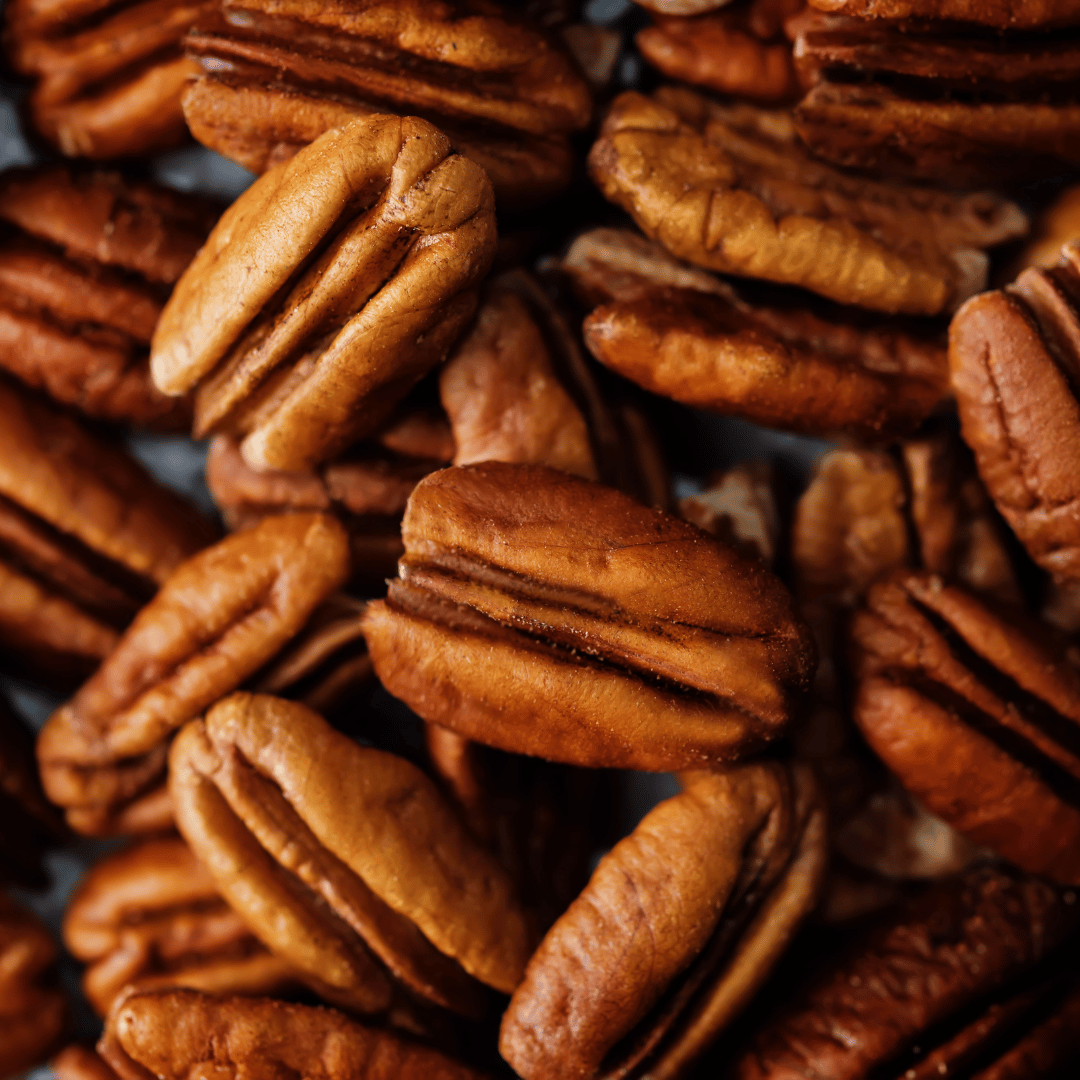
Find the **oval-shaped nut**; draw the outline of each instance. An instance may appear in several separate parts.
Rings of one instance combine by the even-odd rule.
[[[143,989],[176,986],[218,993],[252,995],[273,994],[298,983],[297,975],[286,962],[268,953],[239,916],[229,908],[216,889],[212,878],[181,838],[169,837],[141,843],[109,856],[93,865],[81,880],[65,911],[63,926],[64,943],[77,959],[87,964],[82,983],[85,995],[99,1015],[105,1016],[118,995],[128,987]]]
[[[180,726],[258,671],[302,628],[316,606],[342,584],[349,571],[348,539],[339,521],[325,514],[298,514],[268,518],[251,530],[231,535],[179,566],[137,617],[98,672],[44,726],[36,748],[43,782],[52,801],[67,809],[70,823],[85,832],[93,819],[83,816],[97,809],[108,818],[161,782],[167,741]]]
[[[326,1080],[483,1080],[481,1074],[429,1048],[409,1043],[388,1032],[366,1028],[335,1011],[265,999],[222,998],[190,991],[179,990],[133,994],[112,1013],[98,1050],[123,1080],[150,1080],[151,1076],[183,1080],[212,1074],[226,1080],[289,1075]]]
[[[784,730],[815,663],[808,630],[794,614],[791,598],[773,575],[687,523],[642,506],[619,492],[545,467],[488,463],[436,472],[416,486],[402,525],[406,551],[386,601],[372,602],[365,615],[365,632],[376,673],[385,687],[426,719],[493,746],[575,764],[665,770],[733,759],[760,747]]]
[[[325,998],[362,1012],[386,1011],[399,995],[395,978],[414,996],[469,1015],[480,1006],[478,980],[507,993],[518,984],[531,946],[526,917],[512,893],[508,876],[461,824],[432,781],[406,760],[352,743],[305,706],[265,695],[234,694],[182,730],[170,753],[170,784],[180,828],[228,901],[272,950],[292,963]]]
[[[151,360],[154,383],[167,393],[180,394],[198,385],[195,433],[226,429],[243,435],[242,453],[252,467],[294,470],[309,468],[378,428],[411,386],[444,356],[475,309],[474,286],[490,267],[496,244],[493,198],[489,181],[480,168],[452,150],[444,135],[420,119],[374,115],[326,133],[290,161],[267,172],[231,206],[176,287],[155,332]]]
[[[686,777],[686,790],[652,810],[631,834],[602,858],[585,890],[550,930],[532,959],[501,1023],[500,1052],[524,1080],[545,1078],[640,1077],[674,1080],[748,1002],[816,902],[826,862],[825,821],[809,767],[770,763],[745,766],[725,773],[697,773]]]

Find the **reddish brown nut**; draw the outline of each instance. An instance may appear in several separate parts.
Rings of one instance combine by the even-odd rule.
[[[1041,28],[1058,25],[1075,25],[1080,22],[1080,4],[1075,0],[809,0],[810,6],[822,11],[845,15],[895,20],[906,19],[931,19],[968,21],[1003,29]]]
[[[431,780],[405,760],[352,742],[303,705],[263,695],[234,694],[182,730],[170,754],[170,785],[179,827],[225,897],[261,940],[295,967],[325,999],[354,1011],[391,1014],[410,1000],[432,1003],[468,1016],[483,1007],[482,983],[508,994],[520,980],[531,946],[526,919],[504,871],[466,830]]]
[[[797,618],[785,589],[767,571],[682,521],[635,503],[619,492],[540,466],[487,463],[434,473],[415,488],[402,526],[406,552],[386,600],[371,603],[365,617],[365,634],[377,675],[385,687],[426,719],[498,748],[578,765],[664,770],[735,759],[765,744],[784,730],[813,668],[809,632]]]
[[[266,173],[229,208],[174,290],[154,335],[150,368],[156,385],[170,395],[196,390],[196,436],[223,430],[242,436],[244,460],[257,469],[307,470],[383,425],[399,400],[447,351],[476,308],[474,287],[494,257],[495,225],[491,185],[480,168],[452,150],[446,138],[427,122],[414,118],[369,116],[326,133],[292,159]]]
[[[103,665],[70,702],[53,713],[39,737],[37,749],[43,783],[51,800],[65,809],[71,826],[82,832],[141,831],[168,826],[169,806],[160,789],[169,739],[179,727],[260,670],[301,630],[316,606],[342,584],[348,572],[348,540],[338,521],[323,513],[272,517],[250,530],[230,536],[179,566],[137,617]],[[137,807],[147,799],[160,814],[146,822]]]
[[[566,52],[539,27],[501,7],[486,2],[421,0],[394,3],[345,0],[330,7],[305,0],[227,0],[217,17],[204,19],[186,41],[189,54],[201,62],[205,73],[184,92],[184,112],[195,138],[258,173],[288,158],[330,128],[341,126],[360,116],[383,112],[423,117],[447,133],[454,146],[488,172],[500,204],[527,204],[549,197],[569,182],[572,162],[568,134],[587,125],[592,107],[587,84]]]
[[[367,1028],[330,1009],[294,1005],[266,999],[220,998],[192,991],[178,990],[133,994],[112,1013],[98,1050],[123,1080],[149,1080],[153,1077],[184,1080],[212,1074],[225,1080],[272,1080],[283,1075],[333,1080],[483,1080],[481,1074],[429,1048],[411,1044],[386,1031]]]
[[[668,87],[649,98],[631,91],[615,99],[589,157],[590,173],[607,198],[626,209],[649,237],[659,241],[675,256],[714,270],[801,286],[836,301],[881,311],[931,315],[951,310],[984,285],[988,266],[984,248],[1026,232],[1026,219],[1017,206],[988,193],[958,196],[869,180],[840,172],[813,159],[798,141],[789,114],[712,103],[688,89]]]
[[[722,8],[731,2],[731,0],[635,0],[643,7],[663,15],[680,16],[692,16]]]
[[[1067,188],[1047,207],[1034,218],[1031,237],[1015,263],[1015,276],[1028,267],[1052,268],[1059,260],[1063,245],[1080,238],[1080,184]]]
[[[78,1044],[71,1044],[49,1061],[49,1066],[57,1080],[118,1080],[117,1075],[98,1053],[88,1047]]]
[[[810,770],[769,763],[686,777],[686,791],[662,803],[602,859],[585,890],[549,932],[534,955],[501,1023],[500,1052],[524,1080],[557,1076],[581,1080],[594,1077],[675,1079],[741,1010],[757,990],[816,901],[825,866],[825,824]]]

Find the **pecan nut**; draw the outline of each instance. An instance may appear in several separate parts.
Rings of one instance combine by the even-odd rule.
[[[465,829],[431,780],[405,760],[352,742],[303,705],[263,695],[234,694],[183,729],[172,748],[169,781],[181,831],[210,872],[222,894],[272,950],[290,962],[326,1000],[365,1013],[388,1012],[405,997],[471,1015],[483,1009],[482,983],[508,993],[519,983],[532,944],[524,915],[500,866]]]
[[[679,500],[678,508],[679,516],[738,550],[741,554],[758,558],[766,567],[772,568],[779,548],[781,527],[775,492],[775,473],[769,462],[759,459],[739,465],[712,476],[707,486],[700,493]]]
[[[169,739],[179,727],[264,667],[302,628],[317,605],[341,585],[348,573],[348,546],[344,530],[334,518],[319,513],[271,517],[249,531],[231,535],[178,567],[137,617],[97,673],[48,719],[36,747],[44,786],[52,801],[66,809],[69,822],[80,831],[135,828],[134,820],[123,826],[125,810],[148,797],[166,816],[154,823],[158,829],[169,822],[167,805],[161,806],[160,789]]]
[[[402,525],[406,552],[386,600],[371,603],[365,616],[365,632],[375,671],[385,688],[427,719],[481,743],[571,764],[663,770],[737,758],[775,738],[787,724],[813,669],[813,648],[785,590],[769,573],[685,522],[642,506],[614,490],[544,467],[489,463],[435,472],[416,486]]]
[[[1031,267],[1051,268],[1059,261],[1062,246],[1080,236],[1080,186],[1072,186],[1067,188],[1047,207],[1040,212],[1033,222],[1032,233],[1024,249],[1016,261],[1016,272],[1009,276],[1017,276],[1024,269]]]
[[[1080,3],[1076,0],[809,0],[810,6],[818,10],[843,15],[893,20],[910,19],[935,19],[977,23],[1001,29],[1018,30],[1080,23]]]
[[[836,301],[883,311],[930,315],[953,309],[985,285],[987,266],[985,248],[1026,232],[1026,219],[1017,206],[990,194],[957,196],[854,177],[815,161],[799,144],[789,115],[712,103],[687,89],[665,88],[651,98],[630,91],[615,99],[589,157],[590,173],[607,198],[626,209],[650,239],[659,240],[673,255],[710,269],[800,286]]]
[[[174,290],[155,332],[151,360],[152,379],[167,394],[196,390],[196,436],[220,430],[243,435],[242,453],[253,468],[308,469],[378,428],[413,384],[443,357],[476,308],[475,285],[491,265],[496,237],[491,185],[479,167],[451,150],[445,137],[423,120],[373,115],[326,133],[294,158],[262,176],[226,212]]]
[[[522,1078],[645,1077],[673,1080],[746,1005],[816,901],[825,866],[825,824],[810,770],[767,762],[718,774],[702,773],[687,778],[686,790],[652,810],[631,834],[602,858],[585,890],[549,932],[534,955],[501,1023],[500,1052]]]
[[[100,1055],[93,1050],[76,1043],[68,1046],[58,1054],[49,1062],[49,1066],[57,1080],[118,1080],[116,1074]]]

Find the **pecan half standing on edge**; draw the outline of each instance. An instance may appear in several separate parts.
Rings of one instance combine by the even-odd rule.
[[[809,768],[765,762],[717,774],[688,775],[684,792],[662,803],[602,859],[585,889],[549,932],[534,955],[501,1023],[500,1052],[524,1080],[561,1076],[573,1080],[604,1077],[674,1079],[747,1004],[816,902],[826,862],[825,820]]]
[[[151,360],[152,379],[165,393],[178,394],[196,388],[196,437],[222,430],[241,436],[244,460],[257,469],[308,470],[379,427],[410,388],[445,355],[475,310],[475,285],[491,266],[496,240],[491,183],[480,168],[452,150],[444,135],[419,118],[370,116],[326,133],[295,157],[262,176],[227,210],[174,290],[155,332]]]
[[[648,237],[660,241],[674,256],[711,269],[803,287],[835,301],[885,312],[930,315],[952,310],[985,285],[988,261],[984,248],[1025,233],[1028,220],[1016,205],[989,193],[960,196],[875,181],[848,174],[814,160],[798,142],[789,114],[712,103],[689,89],[667,87],[650,98],[635,92],[622,93],[613,103],[589,157],[590,174],[608,199],[627,210]]]
[[[74,698],[51,715],[39,737],[37,751],[44,786],[52,801],[66,810],[70,825],[82,832],[139,831],[167,827],[171,813],[161,788],[168,742],[178,728],[261,669],[302,629],[316,606],[340,586],[348,574],[348,542],[341,524],[327,514],[297,514],[269,518],[251,530],[231,535],[179,566],[140,613],[96,674],[82,686]],[[137,806],[148,799],[160,816],[140,825]]]
[[[814,658],[809,636],[783,586],[768,572],[682,520],[644,507],[615,490],[544,467],[489,463],[435,472],[415,488],[402,526],[406,551],[386,601],[373,601],[365,614],[365,634],[377,675],[385,688],[426,719],[490,746],[572,764],[664,771],[735,759],[760,748],[783,732],[812,674]]]
[[[169,781],[180,830],[210,872],[222,894],[273,952],[288,960],[325,999],[356,1012],[391,1015],[411,1002],[434,1004],[467,1016],[480,1014],[485,1004],[484,984],[508,994],[520,980],[531,946],[526,918],[500,865],[467,831],[432,781],[405,759],[357,745],[303,705],[264,695],[234,694],[182,730],[170,753]]]

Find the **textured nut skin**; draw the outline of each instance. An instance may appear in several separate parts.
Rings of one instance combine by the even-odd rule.
[[[820,11],[853,16],[888,19],[906,19],[910,18],[970,21],[1004,29],[1039,28],[1058,25],[1075,25],[1080,22],[1080,4],[1075,0],[808,0],[810,6]]]
[[[1025,869],[1064,884],[1080,884],[1080,757],[1076,732],[1080,721],[1080,677],[1068,662],[1016,616],[999,617],[968,593],[930,573],[900,572],[874,586],[850,627],[858,684],[853,715],[869,744],[906,787],[932,811],[975,842],[990,847]]]
[[[711,269],[802,286],[836,301],[888,312],[933,314],[952,309],[986,283],[986,257],[981,248],[1026,231],[1026,220],[1016,206],[988,195],[930,197],[909,188],[851,177],[812,160],[797,142],[787,119],[741,107],[730,109],[711,103],[688,90],[666,88],[651,99],[630,91],[615,99],[589,157],[590,173],[607,198],[628,210],[648,237],[659,241],[675,256]]]
[[[444,355],[475,308],[474,284],[485,274],[494,255],[495,227],[491,185],[478,167],[452,151],[444,135],[420,119],[373,115],[326,133],[294,158],[264,175],[230,207],[178,284],[155,331],[151,360],[152,379],[165,393],[182,393],[197,385],[196,434],[224,428],[244,435],[241,452],[253,468],[308,469],[379,427],[411,386]],[[290,281],[289,294],[272,298]]]
[[[426,719],[502,749],[580,765],[663,770],[730,760],[764,744],[783,730],[813,667],[809,631],[798,621],[783,587],[767,572],[686,523],[635,503],[618,492],[544,467],[488,463],[435,472],[415,488],[402,526],[406,552],[387,600],[370,604],[364,620],[368,646],[380,682]]]
[[[602,859],[585,890],[549,932],[534,955],[501,1023],[500,1052],[524,1080],[557,1075],[574,1078],[601,1076],[673,1078],[684,1074],[687,1065],[750,999],[816,900],[825,865],[824,819],[809,770],[773,764],[747,766],[722,774],[701,773],[687,778],[686,790],[652,810],[633,832]]]
[[[100,1016],[105,1016],[118,995],[131,985],[140,990],[171,986],[228,994],[265,995],[288,989],[298,981],[286,962],[266,952],[241,919],[221,900],[211,877],[181,838],[169,837],[143,842],[100,860],[85,874],[65,910],[63,926],[64,942],[73,955],[88,966],[83,975],[83,992]]]
[[[289,1004],[267,999],[222,998],[182,990],[135,994],[113,1011],[98,1049],[123,1080],[192,1080],[211,1073],[226,1079],[272,1080],[285,1074],[321,1080],[482,1080],[481,1074],[428,1048],[408,1043],[387,1032],[366,1028],[334,1010]]]
[[[348,541],[341,524],[326,514],[298,514],[269,518],[251,530],[230,536],[179,566],[134,621],[103,665],[70,702],[55,711],[41,732],[37,749],[43,782],[51,800],[68,810],[68,821],[78,830],[94,832],[119,827],[113,818],[160,783],[168,740],[176,729],[262,668],[304,625],[314,608],[344,582],[348,572]]]
[[[263,695],[235,694],[180,732],[170,756],[170,787],[177,809],[178,825],[228,901],[267,945],[294,965],[326,998],[363,1012],[383,1012],[394,1002],[396,979],[418,997],[467,1014],[478,1006],[478,980],[508,993],[520,979],[531,945],[526,922],[504,871],[461,825],[431,780],[408,762],[377,750],[361,748],[302,705]]]
[[[1080,489],[1075,466],[1077,433],[1080,429],[1080,406],[1074,386],[1080,358],[1080,243],[1067,244],[1057,265],[1049,270],[1028,269],[1011,286],[973,298],[955,317],[950,328],[949,366],[964,438],[974,452],[980,474],[994,502],[1035,561],[1058,577],[1080,579]]]

